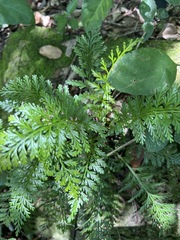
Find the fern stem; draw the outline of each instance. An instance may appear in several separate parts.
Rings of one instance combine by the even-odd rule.
[[[135,142],[135,139],[133,139],[128,142],[120,146],[114,150],[107,154],[107,157],[109,157],[121,150],[127,146],[130,145]]]
[[[139,186],[141,187],[139,188],[142,188],[147,195],[147,196],[151,196],[152,194],[148,191],[143,183],[139,177],[133,169],[126,161],[127,160],[125,160],[120,156],[118,154],[118,157],[122,160],[129,170],[133,176],[137,181]]]
[[[73,232],[73,235],[72,238],[73,236],[72,240],[76,240],[77,233],[78,227],[78,221],[79,211],[78,211],[75,217],[75,220]]]

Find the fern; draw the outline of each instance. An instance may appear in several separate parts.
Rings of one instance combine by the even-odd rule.
[[[1,92],[1,96],[5,96],[6,98],[6,100],[12,100],[16,101],[20,103],[25,102],[29,102],[38,103],[41,95],[41,92],[45,91],[50,92],[52,91],[52,87],[50,83],[50,81],[45,81],[44,77],[38,77],[34,75],[32,78],[27,77],[29,76],[25,76],[21,79],[22,78],[17,78],[16,81],[10,80],[7,85],[2,88]]]
[[[121,95],[109,84],[108,77],[116,62],[137,44],[138,40],[132,41],[128,44],[124,44],[122,51],[118,47],[113,51],[111,51],[107,60],[101,58],[105,48],[99,33],[90,33],[86,36],[79,38],[75,49],[79,62],[79,67],[73,67],[74,71],[81,76],[81,80],[66,81],[64,86],[60,85],[55,90],[50,81],[46,81],[43,77],[33,76],[9,82],[0,92],[3,99],[0,103],[1,108],[10,113],[7,128],[0,121],[0,170],[5,176],[0,197],[0,221],[8,226],[11,222],[15,225],[17,235],[33,211],[36,217],[36,211],[46,218],[49,223],[57,222],[60,227],[64,229],[73,224],[78,225],[78,229],[82,229],[82,235],[88,240],[101,239],[112,239],[112,234],[114,219],[119,208],[119,199],[117,195],[120,189],[131,191],[133,195],[130,200],[140,202],[142,211],[148,220],[163,230],[169,230],[176,222],[174,201],[163,191],[172,193],[174,181],[169,185],[167,181],[173,174],[169,169],[177,167],[179,162],[178,144],[173,142],[180,132],[179,86],[175,85],[152,96],[125,96],[121,104],[117,106],[116,97]],[[130,166],[131,159],[138,160],[140,154],[144,165],[135,169]],[[69,85],[79,88],[78,95],[72,96],[69,90]]]
[[[27,193],[26,195],[24,191],[22,195],[22,191],[18,192],[16,190],[15,194],[13,191],[11,192],[12,196],[10,200],[10,205],[9,212],[11,221],[14,222],[16,230],[16,234],[18,234],[20,231],[25,220],[29,217],[32,210],[34,210],[34,206],[33,208],[31,197],[30,199]]]
[[[132,201],[140,199],[140,200],[142,204],[141,211],[145,212],[146,216],[157,226],[167,231],[174,225],[175,225],[177,220],[176,217],[175,205],[174,204],[166,203],[168,199],[165,193],[161,194],[157,193],[159,188],[160,190],[161,184],[154,182],[150,179],[153,179],[153,174],[150,173],[149,169],[144,167],[138,168],[135,171],[124,159],[120,158],[128,168],[130,172],[123,182],[125,186],[122,190],[133,189],[137,189],[137,187],[140,188],[134,192],[136,193],[132,195],[134,196],[129,200]]]
[[[145,155],[144,157],[145,163],[149,163],[153,165],[151,166],[157,166],[161,167],[162,165],[166,165],[168,169],[169,168],[175,167],[179,165],[180,165],[180,160],[179,162],[180,157],[180,153],[178,152],[178,148],[177,144],[172,144],[165,147],[165,148],[160,151],[156,152],[151,152],[145,151]]]
[[[180,97],[179,86],[175,84],[170,88],[156,94],[153,96],[146,96],[148,97],[141,96],[137,96],[131,97],[127,99],[127,103],[124,102],[121,110],[122,114],[119,120],[124,123],[124,127],[127,127],[131,129],[134,136],[136,140],[142,144],[144,144],[146,139],[146,131],[148,131],[154,140],[154,141],[159,140],[163,142],[166,141],[173,142],[173,131],[180,132],[180,114],[179,107]]]
[[[85,239],[90,240],[96,239],[98,240],[103,239],[108,240],[112,239],[111,236],[111,232],[113,228],[113,224],[115,220],[115,216],[117,216],[120,210],[121,205],[120,205],[119,201],[119,197],[114,193],[114,191],[112,183],[109,178],[113,176],[110,174],[106,174],[106,176],[101,177],[101,181],[97,184],[97,190],[93,193],[92,197],[89,202],[85,206],[84,211],[80,214],[79,215],[79,221],[80,223],[84,223],[79,226],[81,230],[82,229],[83,236],[85,236]],[[102,182],[106,182],[105,183],[102,187]]]
[[[91,73],[95,79],[94,79],[93,83],[88,77],[84,75],[83,77],[84,81],[66,81],[66,84],[72,85],[73,86],[78,87],[82,90],[86,90],[85,92],[76,96],[76,99],[80,100],[86,104],[86,108],[93,117],[99,119],[97,120],[106,124],[108,120],[108,114],[110,114],[113,110],[114,105],[115,107],[115,100],[112,93],[113,93],[114,88],[110,85],[108,81],[108,77],[109,73],[114,66],[115,62],[123,56],[128,52],[132,50],[133,47],[137,44],[138,40],[134,40],[136,41],[130,41],[130,43],[126,45],[124,42],[123,46],[123,50],[122,51],[117,47],[115,51],[112,50],[108,57],[110,62],[106,62],[102,57],[101,60],[101,65],[100,66],[101,72],[96,71],[95,69],[91,68]],[[81,62],[80,63],[80,69],[84,70],[83,69]],[[83,35],[82,40],[83,42],[84,37]]]
[[[11,222],[11,220],[9,214],[9,205],[10,193],[8,192],[3,192],[5,193],[1,193],[0,198],[0,221],[1,225],[3,222],[6,226],[10,226]]]
[[[102,55],[105,52],[106,48],[104,45],[102,38],[99,32],[88,32],[86,36],[82,34],[82,36],[77,38],[77,44],[74,50],[78,59],[80,67],[74,66],[72,66],[73,71],[78,74],[78,75],[84,79],[88,79],[90,81],[94,80],[93,79],[92,73],[92,69],[96,70],[99,66],[99,59]]]
[[[29,218],[31,213],[34,209],[34,205],[33,203],[36,198],[34,197],[34,193],[36,193],[37,188],[40,184],[41,183],[40,179],[42,179],[42,176],[38,176],[38,178],[36,178],[36,170],[33,165],[31,167],[27,168],[14,170],[9,173],[7,173],[6,181],[4,183],[5,187],[6,187],[4,192],[0,195],[2,205],[0,206],[2,207],[0,211],[0,222],[2,222],[7,226],[9,226],[12,222],[16,230],[16,234],[18,235],[25,221]],[[6,217],[4,217],[4,212],[6,215]]]
[[[9,117],[9,128],[1,133],[2,141],[5,145],[1,145],[0,155],[1,161],[1,170],[9,169],[23,165],[27,165],[31,161],[39,161],[42,165],[47,177],[54,177],[55,179],[68,194],[69,198],[69,203],[71,207],[71,220],[75,216],[79,208],[87,197],[88,187],[89,191],[98,179],[98,174],[102,174],[104,165],[102,158],[102,154],[98,147],[99,143],[98,136],[104,136],[104,128],[99,124],[94,124],[84,110],[83,105],[80,101],[75,101],[69,94],[67,87],[60,87],[54,91],[49,83],[44,82],[43,88],[40,81],[40,86],[37,85],[38,90],[41,85],[43,91],[38,92],[39,104],[24,102],[14,109],[15,113]],[[9,93],[9,98],[14,99],[15,95],[10,90],[14,83],[10,82],[4,90]],[[21,83],[19,95],[21,93],[21,89],[26,86],[26,78]],[[93,135],[97,135],[97,143],[93,143],[94,138]],[[86,163],[82,160],[87,157],[90,159]],[[35,81],[38,78],[33,77]],[[85,176],[82,179],[81,174]],[[91,134],[92,138],[88,138]],[[90,156],[87,155],[91,152]],[[20,223],[17,228],[22,224]],[[17,88],[16,95],[18,90]]]

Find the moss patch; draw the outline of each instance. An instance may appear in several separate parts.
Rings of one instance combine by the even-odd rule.
[[[42,56],[39,53],[39,48],[45,45],[52,45],[60,48],[64,53],[65,47],[61,45],[62,37],[52,29],[50,29],[39,27],[27,27],[14,33],[12,33],[3,51],[2,59],[0,61],[0,77],[1,81],[0,84],[0,88],[5,83],[11,79],[15,79],[18,77],[23,77],[25,74],[30,76],[33,74],[42,75],[46,78],[52,78],[52,77],[56,70],[69,66],[71,62],[71,58],[66,57],[64,54],[60,58],[56,60],[52,60]]]

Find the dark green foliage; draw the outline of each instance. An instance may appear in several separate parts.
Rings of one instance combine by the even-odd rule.
[[[33,13],[30,7],[26,1],[22,0],[15,0],[12,2],[8,0],[4,2],[5,1],[0,0],[0,25],[7,24],[20,24],[18,23],[27,24],[34,24],[35,22]]]
[[[1,95],[4,99],[0,104],[3,109],[11,114],[6,128],[1,127],[0,134],[0,168],[2,176],[1,181],[0,221],[7,226],[12,222],[15,227],[17,236],[27,219],[31,222],[30,214],[35,217],[37,212],[50,224],[55,222],[60,228],[65,229],[75,225],[76,231],[80,230],[82,237],[89,240],[114,239],[112,235],[115,218],[120,214],[122,205],[121,201],[124,196],[124,192],[128,193],[125,198],[130,194],[129,201],[138,203],[147,221],[165,233],[170,232],[177,223],[175,205],[179,200],[174,186],[178,180],[179,153],[178,138],[180,131],[180,111],[179,107],[180,97],[179,86],[175,85],[166,88],[153,95],[147,96],[122,96],[121,104],[117,106],[116,96],[121,95],[111,85],[108,80],[109,73],[118,59],[122,57],[125,53],[131,51],[137,40],[128,45],[124,45],[123,52],[118,48],[110,53],[108,61],[101,59],[99,67],[97,62],[90,58],[99,58],[104,50],[103,44],[99,35],[92,33],[79,39],[76,49],[80,67],[72,67],[84,79],[73,81],[67,81],[65,85],[59,85],[57,89],[53,88],[51,82],[46,80],[42,77],[33,76],[11,81],[1,90]],[[75,86],[79,92],[76,96],[72,96],[69,91],[69,84]],[[132,165],[132,160],[141,162],[136,168]],[[96,55],[97,49],[102,50]],[[176,168],[176,172],[170,169]],[[173,140],[176,135],[176,142]],[[87,56],[83,55],[87,52]]]
[[[89,32],[88,32],[86,36],[82,35],[83,36],[77,38],[77,44],[74,50],[78,58],[79,63],[80,67],[74,66],[72,68],[78,75],[84,79],[89,79],[87,80],[91,81],[95,78],[92,79],[92,70],[95,70],[99,68],[100,64],[99,60],[106,49],[106,48],[103,43],[102,37],[99,32],[95,31]]]
[[[36,199],[34,194],[36,193],[38,187],[42,184],[43,176],[42,172],[37,172],[37,167],[30,165],[25,167],[21,167],[17,169],[15,169],[10,172],[6,172],[6,181],[3,183],[6,187],[0,195],[1,203],[2,204],[0,217],[0,221],[5,223],[8,227],[12,222],[16,230],[16,233],[20,233],[19,232],[26,219],[29,218],[30,214],[34,209],[33,201]],[[6,217],[2,214],[5,213]]]
[[[160,151],[156,152],[150,152],[146,151],[145,154],[145,159],[144,159],[146,163],[149,163],[155,166],[162,166],[163,164],[167,165],[168,168],[170,168],[174,166],[176,167],[176,166],[180,165],[180,160],[179,162],[180,156],[180,154],[178,149],[178,145],[176,144],[171,144],[165,147]]]
[[[176,72],[177,66],[166,53],[158,49],[152,48],[141,48],[136,50],[135,50],[118,59],[109,73],[108,79],[110,83],[115,89],[125,93],[136,95],[152,95],[160,91],[165,88],[172,86],[176,78]]]
[[[159,140],[163,142],[168,141],[173,142],[173,131],[180,132],[180,113],[179,108],[180,96],[179,91],[180,87],[177,85],[173,85],[171,88],[163,90],[159,93],[154,94],[156,95],[146,97],[142,96],[137,96],[131,97],[127,99],[127,104],[125,101],[122,108],[122,115],[119,121],[123,121],[132,131],[137,141],[144,145],[146,138],[146,131],[148,131],[152,137],[154,141]]]
[[[124,188],[121,190],[133,189],[131,188],[139,189],[134,191],[133,196],[129,201],[133,201],[138,198],[139,199],[143,202],[143,206],[142,206],[141,210],[144,211],[148,218],[149,217],[154,222],[156,226],[161,227],[163,227],[166,231],[176,224],[175,205],[173,204],[166,203],[166,198],[167,198],[165,193],[161,194],[158,193],[158,188],[160,192],[161,184],[159,183],[154,182],[149,180],[152,179],[154,174],[150,172],[149,167],[142,167],[135,170],[128,165],[125,161],[126,160],[122,160],[126,165],[129,168],[130,172],[127,176],[124,181]]]
[[[98,1],[94,0],[85,0],[83,1],[82,14],[82,22],[86,32],[90,31],[94,29],[99,29],[103,21],[109,12],[111,8],[113,5],[113,1],[111,0],[102,0]]]
[[[45,177],[53,177],[55,181],[59,183],[64,192],[68,192],[68,198],[71,209],[71,217],[72,219],[83,202],[88,200],[88,196],[96,183],[99,179],[97,174],[102,174],[105,164],[103,158],[103,154],[98,147],[100,143],[98,139],[98,135],[103,137],[103,127],[99,124],[95,124],[86,113],[83,108],[83,104],[79,101],[75,101],[70,95],[67,87],[58,86],[60,87],[54,91],[50,82],[46,82],[43,78],[38,79],[35,75],[32,79],[32,84],[29,84],[29,78],[25,77],[23,81],[11,82],[2,90],[7,93],[9,101],[17,100],[14,108],[15,114],[10,116],[9,121],[9,128],[1,132],[1,170],[11,169],[32,164],[32,168],[38,162],[38,170],[40,164],[43,172],[45,173]],[[24,193],[25,200],[19,198],[16,190],[17,195],[12,200],[11,208],[15,210],[21,206],[27,208],[26,214],[23,208],[21,214],[29,215],[28,209],[32,211],[28,194]],[[24,215],[18,217],[11,217],[17,225],[17,232],[24,219]],[[33,96],[36,96],[32,102],[28,102],[30,88]],[[23,102],[21,102],[21,95],[23,87],[25,89]],[[4,110],[9,103],[6,101],[2,103]],[[24,186],[26,181],[20,172],[18,176],[23,179]],[[27,182],[27,186],[34,187],[34,183]],[[18,85],[12,90],[14,83]],[[19,204],[21,199],[25,205]],[[11,215],[15,216],[16,212],[12,212]],[[31,178],[34,179],[33,172]],[[16,202],[19,207],[15,206]],[[38,102],[37,105],[33,102]]]

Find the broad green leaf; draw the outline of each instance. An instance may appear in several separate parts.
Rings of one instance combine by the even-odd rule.
[[[170,58],[166,53],[158,49],[152,48],[141,48],[125,55],[116,62],[110,72],[108,79],[110,83],[115,89],[125,93],[136,95],[152,95],[160,91],[168,86],[171,86],[175,80],[176,76],[177,66]]]
[[[12,24],[12,25],[21,23],[26,24],[34,24],[34,16],[32,11],[26,0],[0,0],[0,25],[5,24]]]
[[[157,10],[157,8],[156,4],[154,0],[143,0],[140,5],[140,12],[142,16],[146,22],[151,22],[153,19]]]
[[[180,0],[166,0],[168,3],[173,5],[174,6],[180,6]]]
[[[98,29],[103,21],[107,15],[113,4],[113,1],[111,0],[84,0],[82,10],[82,22],[84,27],[86,31],[95,30],[93,29]]]
[[[73,12],[76,8],[78,1],[77,0],[73,0],[68,3],[70,4],[68,4],[66,9],[69,14],[72,14]]]
[[[144,32],[143,41],[144,41],[148,40],[151,36],[154,30],[154,27],[152,23],[150,22],[144,22],[142,26],[142,28]]]
[[[71,18],[68,22],[68,23],[71,27],[71,28],[75,30],[76,29],[78,28],[78,20],[74,18]]]
[[[57,24],[57,29],[61,34],[63,32],[66,25],[68,21],[68,17],[67,13],[63,13],[65,14],[56,14],[54,18]]]
[[[143,39],[143,41],[145,41],[152,35],[154,28],[152,22],[157,11],[157,7],[155,1],[153,0],[143,0],[140,5],[140,12],[145,21],[142,27],[144,32]]]

